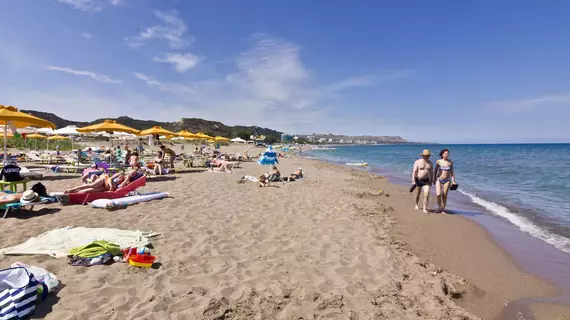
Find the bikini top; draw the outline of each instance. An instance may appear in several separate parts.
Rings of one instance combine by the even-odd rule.
[[[452,167],[451,165],[449,166],[440,166],[440,170],[443,171],[451,171]]]

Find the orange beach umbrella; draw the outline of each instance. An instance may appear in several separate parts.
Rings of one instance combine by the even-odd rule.
[[[205,139],[209,140],[210,139],[214,139],[214,138],[208,135],[201,132],[198,132],[196,135],[197,138],[201,139]]]
[[[0,124],[4,125],[4,163],[6,163],[7,157],[7,143],[6,139],[8,134],[7,132],[8,126],[18,128],[23,128],[31,126],[42,128],[50,128],[55,129],[56,125],[51,122],[19,111],[18,109],[12,106],[6,106],[0,105]]]
[[[124,132],[134,134],[138,134],[139,130],[120,124],[113,120],[105,120],[101,123],[81,128],[77,128],[76,130],[81,133],[94,132],[101,132],[101,131],[109,133],[118,132]]]
[[[31,134],[26,135],[27,140],[28,138],[35,139],[46,139],[47,137],[43,135],[35,133]]]
[[[58,135],[53,135],[55,136],[51,136],[46,139],[49,140],[62,140],[71,139],[69,138],[64,136]]]
[[[175,133],[165,129],[160,126],[153,126],[153,127],[139,132],[138,135],[142,136],[155,135],[162,135],[170,137],[178,135]]]

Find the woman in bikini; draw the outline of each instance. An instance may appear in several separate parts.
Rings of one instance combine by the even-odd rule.
[[[163,174],[164,162],[164,154],[162,151],[158,151],[157,154],[157,155],[154,160],[154,173],[158,175],[162,175]]]
[[[92,176],[93,181],[90,183],[83,184],[77,187],[65,190],[64,192],[65,194],[72,193],[91,193],[96,192],[111,191],[113,187],[112,181],[110,175],[103,173],[96,178]]]
[[[447,197],[449,189],[452,184],[456,184],[455,180],[455,176],[453,162],[449,158],[449,149],[443,149],[440,153],[441,159],[437,160],[436,163],[435,170],[434,170],[436,179],[435,180],[436,192],[440,213],[445,214],[445,210],[447,202]]]
[[[139,171],[141,165],[137,165],[137,169],[133,170],[129,170],[127,173],[119,172],[110,177],[108,174],[104,173],[100,175],[96,178],[91,183],[83,184],[77,187],[69,189],[63,192],[67,194],[72,193],[88,193],[110,191],[114,191],[118,189],[123,187],[132,181],[136,180],[141,174]]]

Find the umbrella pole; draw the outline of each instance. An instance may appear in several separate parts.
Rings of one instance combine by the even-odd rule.
[[[6,120],[4,127],[4,154],[3,161],[4,165],[6,165],[7,159],[7,127],[8,123]]]

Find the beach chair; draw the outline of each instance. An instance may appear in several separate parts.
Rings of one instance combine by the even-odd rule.
[[[40,179],[42,178],[45,171],[44,169],[31,169],[22,166],[21,168],[20,175],[22,178],[27,179],[32,179],[32,180],[36,179]]]
[[[29,182],[29,180],[25,179],[17,181],[6,181],[0,180],[0,185],[2,188],[3,189],[7,186],[9,186],[10,192],[17,192],[18,185],[21,184],[23,185],[23,191],[26,191],[27,189],[27,182]]]
[[[136,190],[138,188],[146,185],[146,178],[147,177],[143,176],[125,186],[114,191],[110,191],[89,193],[78,193],[63,195],[57,195],[56,197],[61,204],[65,203],[64,202],[64,197],[68,195],[70,204],[85,204],[91,201],[99,199],[115,199],[125,197],[129,193]]]
[[[41,163],[47,163],[45,159],[40,158],[40,157],[33,153],[26,153],[26,157],[32,162]]]
[[[35,205],[41,205],[58,202],[56,201],[58,200],[54,197],[41,197],[40,200],[41,201],[29,203],[23,203],[19,202],[7,204],[2,206],[0,206],[0,209],[4,209],[4,213],[2,219],[5,219],[8,214],[8,213],[13,212],[20,210],[26,209],[30,211],[32,211]]]

